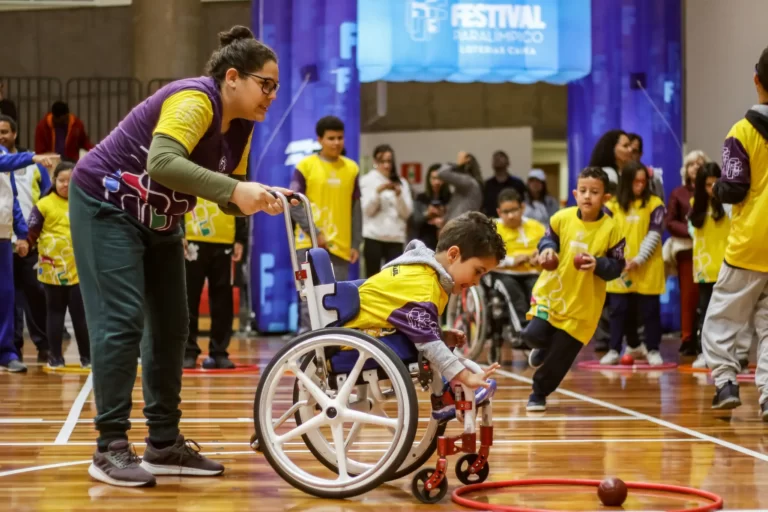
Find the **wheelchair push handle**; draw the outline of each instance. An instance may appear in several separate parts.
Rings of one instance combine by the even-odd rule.
[[[284,210],[284,219],[293,269],[295,273],[300,271],[300,263],[297,256],[294,238],[294,230],[290,211],[292,206],[289,198],[280,192],[272,190],[271,194],[282,201]],[[291,198],[295,198],[300,201],[307,217],[310,228],[309,234],[313,248],[318,248],[317,233],[313,220],[311,203],[305,195],[300,193],[294,192]]]

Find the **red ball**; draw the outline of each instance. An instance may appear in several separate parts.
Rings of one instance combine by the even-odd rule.
[[[579,253],[581,254],[577,254],[574,258],[574,265],[578,271],[579,270],[580,270],[582,266],[586,264],[590,255],[587,253]]]
[[[604,479],[599,485],[597,493],[600,500],[605,506],[617,507],[622,505],[626,500],[628,492],[626,484],[622,480],[612,477]]]
[[[553,271],[557,269],[559,264],[559,257],[555,254],[544,260],[541,264],[542,268],[549,271]]]
[[[634,364],[634,360],[632,356],[627,354],[626,354],[622,356],[620,360],[620,364],[625,365],[632,365]]]

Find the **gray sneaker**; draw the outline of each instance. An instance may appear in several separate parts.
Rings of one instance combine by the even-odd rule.
[[[15,359],[4,365],[0,365],[0,369],[7,371],[11,373],[24,373],[28,370],[27,366],[20,361]]]
[[[217,476],[224,472],[224,466],[201,455],[199,445],[193,440],[185,440],[183,436],[179,435],[174,445],[163,449],[159,449],[153,446],[148,439],[141,466],[147,471],[154,475],[199,476]]]
[[[90,476],[97,480],[111,485],[125,487],[150,487],[155,486],[156,480],[153,475],[144,470],[140,465],[141,460],[128,442],[124,440],[110,442],[107,452],[96,452],[93,457],[93,461],[88,471]]]

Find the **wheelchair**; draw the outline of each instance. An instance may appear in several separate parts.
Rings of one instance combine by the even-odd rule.
[[[294,244],[289,201],[277,192],[285,207],[285,220],[296,286],[302,300],[307,300],[312,329],[290,341],[278,351],[261,375],[254,403],[254,435],[251,440],[252,447],[263,454],[273,469],[292,486],[313,496],[340,499],[357,496],[388,482],[415,472],[411,486],[414,496],[424,503],[437,503],[448,491],[446,456],[464,452],[456,465],[456,476],[465,484],[483,482],[489,474],[488,457],[493,437],[491,396],[477,407],[473,390],[461,385],[455,387],[456,418],[465,425],[463,434],[453,437],[444,436],[446,424],[432,418],[430,408],[419,410],[419,393],[428,400],[430,393],[442,394],[444,382],[408,339],[396,332],[378,338],[364,332],[340,327],[357,315],[360,306],[358,288],[364,281],[336,282],[328,253],[318,248],[315,230],[311,225],[312,248],[307,253],[305,261],[299,263]],[[295,194],[311,219],[311,205],[304,195]],[[421,468],[436,452],[436,467]],[[483,419],[479,428],[480,447],[477,451],[477,414]]]
[[[494,270],[483,276],[480,284],[463,291],[460,296],[452,296],[447,308],[447,324],[454,328],[467,332],[467,343],[464,351],[465,357],[476,360],[480,357],[486,341],[490,339],[490,344],[487,356],[489,364],[501,362],[501,350],[504,343],[509,343],[511,348],[526,351],[527,347],[521,338],[522,324],[506,287],[498,276],[502,274],[512,274],[504,270]]]

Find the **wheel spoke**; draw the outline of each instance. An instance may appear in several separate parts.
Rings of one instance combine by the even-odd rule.
[[[314,429],[316,429],[326,424],[327,420],[326,416],[324,414],[320,414],[305,422],[295,428],[284,434],[276,437],[275,441],[279,446],[291,440],[301,436]]]
[[[339,422],[332,425],[331,429],[337,461],[338,474],[339,476],[338,480],[343,482],[349,479],[349,476],[347,471],[346,450],[344,439],[343,422]]]
[[[390,418],[348,409],[346,409],[343,414],[344,421],[378,425],[392,429],[396,429],[398,425],[398,418]]]
[[[375,401],[371,408],[371,412],[381,417],[386,418],[390,418],[387,414],[383,409],[378,401]],[[392,434],[396,433],[394,427],[387,427]]]
[[[346,380],[337,395],[337,400],[341,403],[345,405],[352,389],[355,385],[365,363],[369,357],[367,353],[361,350],[359,352],[359,356],[354,366],[347,376]]]
[[[362,428],[362,424],[358,422],[354,423],[346,440],[344,444],[345,452],[349,450],[350,446],[356,441],[360,431]]]
[[[316,401],[321,408],[325,409],[330,401],[329,397],[325,393],[315,382],[300,369],[296,363],[292,361],[288,365],[291,370],[299,381],[303,384],[305,388]]]

